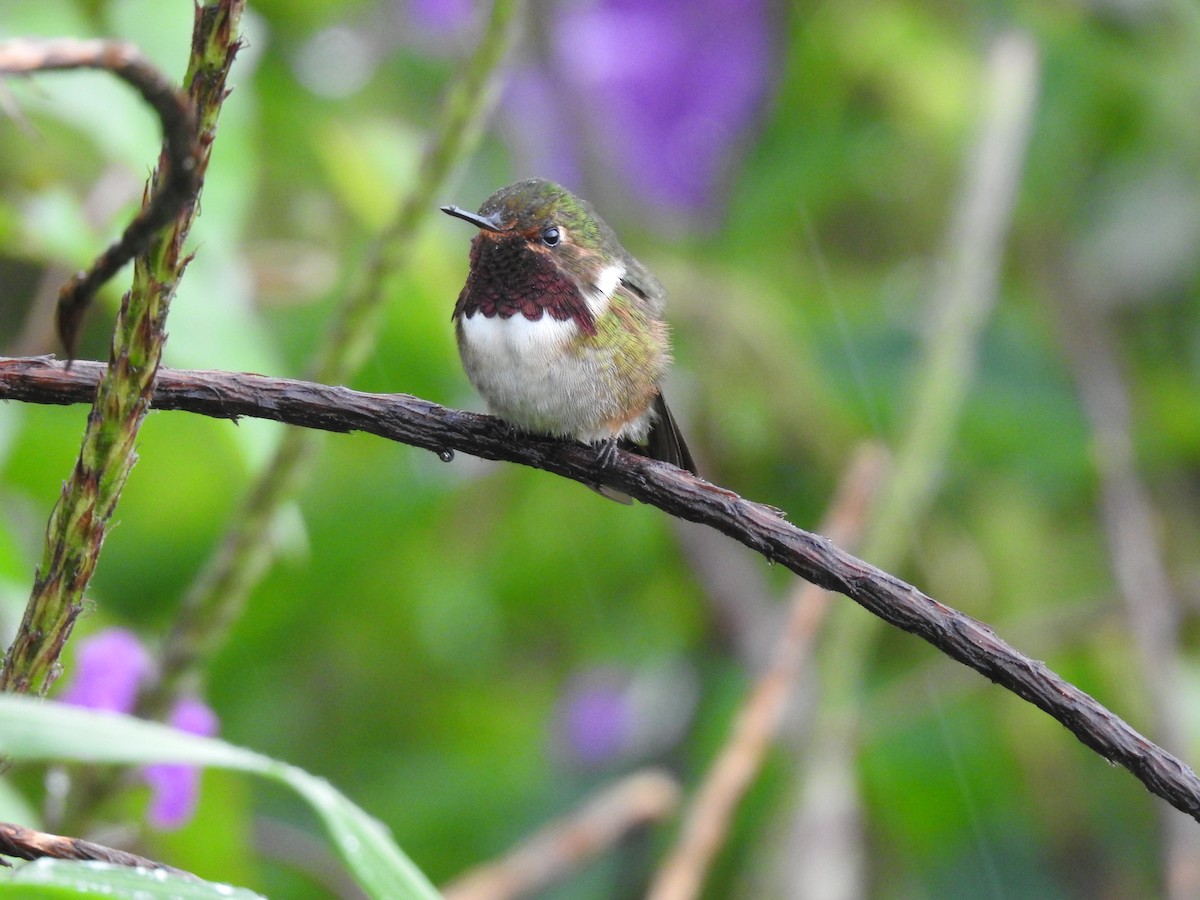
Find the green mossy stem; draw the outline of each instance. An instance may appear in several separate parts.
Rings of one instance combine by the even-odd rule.
[[[123,299],[116,319],[106,375],[98,385],[95,401],[88,417],[79,457],[49,519],[44,550],[21,625],[0,669],[0,690],[44,695],[62,671],[58,661],[84,603],[84,593],[94,572],[113,511],[137,457],[134,446],[150,400],[166,334],[165,321],[173,293],[190,259],[180,252],[198,210],[195,196],[135,261],[132,287]],[[240,43],[234,39],[244,0],[220,0],[197,8],[192,52],[185,80],[201,125],[197,161],[197,196],[208,162],[228,72]],[[156,192],[164,163],[161,158],[147,188],[145,198]]]

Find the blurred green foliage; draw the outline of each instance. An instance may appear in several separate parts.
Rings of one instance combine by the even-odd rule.
[[[1099,520],[1091,436],[1062,343],[1076,314],[1104,315],[1113,323],[1132,400],[1135,445],[1179,603],[1185,706],[1200,710],[1195,618],[1200,566],[1200,15],[1190,1],[954,4],[878,0],[779,8],[773,96],[731,173],[724,200],[693,220],[589,198],[669,289],[677,360],[669,394],[708,477],[813,528],[852,449],[862,439],[894,440],[902,425],[928,298],[978,116],[981,63],[991,35],[1025,28],[1041,53],[1040,100],[993,316],[961,423],[929,515],[911,523],[911,559],[896,573],[987,623],[1146,731],[1153,720]],[[500,852],[622,770],[644,761],[666,762],[690,786],[720,744],[749,677],[662,513],[619,506],[548,474],[459,457],[453,463],[356,434],[326,439],[314,480],[274,525],[281,554],[207,674],[207,698],[222,717],[222,737],[321,774],[390,827],[406,852],[437,882]],[[197,255],[172,307],[166,364],[300,376],[376,231],[408,184],[442,90],[471,42],[469,32],[440,41],[413,40],[388,3],[255,3],[192,239]],[[881,896],[1089,896],[1149,896],[1162,892],[1156,800],[1042,714],[902,633],[882,635],[863,686],[862,778],[872,893]],[[22,118],[0,122],[0,352],[51,353],[47,296],[115,234],[135,204],[158,142],[153,122],[122,87],[91,73],[6,83]],[[278,438],[279,425],[151,414],[76,636],[119,623],[155,640]],[[459,367],[448,316],[466,271],[467,239],[458,223],[431,221],[389,303],[375,352],[352,386],[480,409]],[[76,454],[85,408],[0,407],[0,624],[6,646],[28,590],[49,511]],[[243,842],[213,841],[210,834],[316,831],[292,799],[210,772],[197,821],[181,834],[146,836],[139,852],[274,896],[323,896],[328,889]],[[653,682],[656,672],[687,671],[699,692],[684,733],[596,768],[573,759],[560,740],[561,710],[574,679],[598,668]],[[191,4],[0,1],[0,35],[112,35],[135,41],[171,73],[185,60]],[[711,887],[711,897],[738,895],[764,865],[791,763],[778,758],[757,787]],[[339,24],[373,40],[374,64],[360,89],[333,98],[314,92],[303,62],[315,36]],[[633,841],[553,897],[635,896],[654,855]],[[444,198],[469,207],[523,172],[495,131]],[[83,345],[85,357],[102,354],[120,284],[105,289]],[[102,810],[105,821],[139,816],[140,794]],[[757,561],[767,585],[783,599],[790,577]],[[29,772],[17,773],[27,801],[42,802],[41,783]],[[1070,281],[1083,294],[1084,312],[1063,305]],[[1177,754],[1195,757],[1195,717]],[[337,866],[304,843],[314,870]]]

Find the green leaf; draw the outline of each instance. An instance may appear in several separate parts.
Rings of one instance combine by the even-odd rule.
[[[32,900],[66,897],[89,897],[122,900],[151,900],[156,897],[171,900],[261,900],[262,896],[247,889],[189,878],[161,870],[152,870],[114,865],[109,863],[42,859],[19,867],[9,878],[0,881],[0,897],[16,897]]]
[[[423,900],[436,900],[441,896],[394,842],[384,826],[361,810],[325,781],[295,767],[219,740],[190,735],[165,726],[119,714],[90,711],[57,703],[5,695],[0,698],[0,755],[19,760],[49,759],[112,764],[185,763],[249,772],[271,778],[291,788],[309,803],[325,825],[339,853],[363,889],[372,897]]]

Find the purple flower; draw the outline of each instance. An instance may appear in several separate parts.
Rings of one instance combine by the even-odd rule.
[[[106,711],[131,712],[135,704],[140,683],[150,673],[151,663],[149,655],[133,632],[113,627],[80,642],[74,678],[61,697],[62,702],[86,708]]]
[[[551,51],[542,68],[526,71],[515,80],[507,105],[515,136],[533,170],[571,184],[582,162],[601,163],[613,169],[631,193],[669,211],[698,212],[711,205],[736,145],[765,99],[772,53],[767,0],[598,0],[562,5],[550,29]],[[580,161],[578,148],[563,144],[564,133],[593,156]]]
[[[655,756],[677,745],[694,713],[698,695],[697,677],[692,667],[682,660],[665,659],[656,665],[634,670],[624,670],[612,667],[595,668],[578,675],[567,685],[555,711],[553,745],[558,757],[567,764],[589,768],[618,765]]]
[[[106,630],[80,642],[73,680],[63,692],[61,702],[96,710],[126,713],[133,713],[141,683],[152,671],[151,657],[136,636],[127,630],[115,628]],[[181,827],[193,815],[198,796],[199,772],[196,767],[174,764],[147,766],[142,773],[153,793],[148,818],[154,827],[164,829]],[[216,734],[218,721],[214,713],[198,699],[185,698],[173,709],[169,724],[182,731],[203,736]]]
[[[158,764],[145,767],[143,775],[153,794],[148,816],[153,827],[162,830],[176,829],[187,823],[194,814],[199,792],[200,770],[196,767],[183,764]],[[213,711],[198,699],[184,698],[175,708],[170,719],[170,724],[181,731],[207,737],[217,734],[218,720]]]
[[[616,684],[594,683],[581,685],[569,698],[563,712],[561,733],[567,748],[575,758],[587,765],[601,764],[617,756],[624,747],[630,728],[629,712],[624,694]]]
[[[442,34],[453,33],[472,20],[475,3],[471,0],[409,0],[409,11],[412,19],[430,31]]]

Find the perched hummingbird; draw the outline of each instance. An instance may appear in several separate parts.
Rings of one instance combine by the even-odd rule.
[[[441,209],[480,228],[471,245],[469,274],[453,311],[458,346],[466,373],[493,413],[525,431],[601,444],[602,458],[609,459],[618,445],[638,445],[642,454],[697,472],[692,457],[661,394],[661,382],[670,361],[667,324],[662,319],[666,293],[658,280],[622,247],[614,233],[589,205],[557,184],[541,179],[529,179],[504,187],[487,199],[476,214],[452,205]]]

